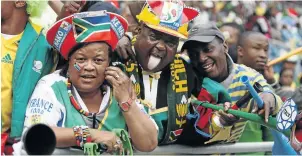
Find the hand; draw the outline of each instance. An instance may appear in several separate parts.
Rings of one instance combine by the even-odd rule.
[[[273,66],[268,66],[266,65],[264,69],[264,74],[263,75],[265,79],[266,79],[269,84],[271,84],[275,83],[274,72]]]
[[[132,47],[131,42],[127,36],[123,36],[118,42],[116,49],[116,51],[120,58],[125,59],[123,60],[127,60],[129,57],[133,60],[135,60],[135,55],[132,49]]]
[[[121,154],[123,150],[123,145],[121,140],[115,134],[115,133],[107,131],[102,131],[95,129],[90,129],[90,132],[93,144],[94,143],[102,143],[106,145],[108,149],[106,152],[108,153],[117,152],[117,151]]]
[[[80,1],[66,1],[63,7],[62,6],[61,14],[64,14],[65,16],[65,17],[75,13],[80,12],[80,9],[85,5],[86,1],[82,0]]]
[[[253,108],[252,113],[258,113],[259,115],[263,115],[264,113],[265,121],[266,122],[268,122],[269,115],[275,110],[275,98],[273,94],[269,93],[264,93],[260,94],[261,99],[262,99],[264,104],[263,107],[264,108],[259,109],[257,104],[255,100],[254,103],[254,110]]]
[[[105,79],[112,85],[113,89],[113,95],[119,103],[126,102],[130,98],[134,99],[133,98],[133,94],[134,95],[132,83],[128,77],[120,68],[111,66],[112,67],[107,67],[105,73]]]
[[[218,113],[220,123],[224,126],[231,126],[239,120],[239,118],[231,114],[226,113],[231,107],[231,103],[229,102],[225,102],[224,105],[224,110],[219,110]]]

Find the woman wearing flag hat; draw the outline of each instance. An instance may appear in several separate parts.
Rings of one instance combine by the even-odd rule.
[[[132,143],[137,150],[144,151],[152,151],[157,145],[157,128],[155,123],[145,112],[143,107],[136,98],[130,79],[118,67],[109,66],[112,52],[118,41],[124,34],[127,29],[128,25],[127,21],[119,15],[110,12],[102,11],[85,12],[72,15],[58,21],[48,30],[46,38],[50,45],[57,49],[60,53],[69,63],[64,68],[46,76],[39,81],[29,102],[26,113],[25,129],[34,124],[39,123],[44,123],[52,127],[55,133],[57,140],[57,147],[71,147],[75,146],[82,147],[86,142],[103,143],[108,147],[108,153],[122,148],[120,139],[111,131],[116,128],[123,129],[127,129],[131,135]]]

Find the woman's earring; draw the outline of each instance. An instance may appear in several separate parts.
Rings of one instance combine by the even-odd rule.
[[[68,71],[67,70],[66,77],[69,78],[69,76],[70,76]]]
[[[26,1],[17,0],[15,1],[15,5],[17,8],[21,8],[25,6],[26,5]]]

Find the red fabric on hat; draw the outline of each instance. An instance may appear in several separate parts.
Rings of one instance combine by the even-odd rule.
[[[62,22],[64,21],[67,23],[72,25],[72,27],[61,44],[61,46],[59,50],[62,56],[67,60],[68,58],[68,54],[71,48],[75,46],[77,43],[74,32],[75,34],[74,26],[72,21],[74,17],[74,15],[70,15],[70,16],[64,18],[55,23],[47,32],[46,37],[47,40],[50,45],[54,46],[55,37],[56,37],[58,31],[61,26]],[[85,40],[90,42],[97,41],[102,41],[107,42],[114,50],[116,47],[117,43],[119,39],[115,32],[112,28],[112,26],[111,25],[110,32],[110,40],[106,39],[104,39],[102,34],[101,36],[99,33],[98,37],[94,36],[90,36],[93,38],[89,38]],[[123,17],[117,14],[109,12],[107,12],[111,20],[115,17],[118,19],[122,26],[124,30],[124,34],[126,32],[128,28],[128,24],[127,20]],[[83,15],[86,12],[82,12]]]

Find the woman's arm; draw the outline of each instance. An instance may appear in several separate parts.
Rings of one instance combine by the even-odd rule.
[[[131,139],[133,143],[133,145],[137,150],[142,151],[149,152],[154,150],[157,146],[158,142],[157,138],[158,134],[156,126],[156,124],[146,113],[142,105],[140,104],[135,104],[138,102],[133,101],[132,104],[127,112],[123,112],[124,117],[126,121],[129,131],[131,135]]]
[[[77,142],[73,128],[54,127],[51,127],[55,134],[57,143],[56,146],[57,147],[67,147],[78,146],[77,143]],[[114,150],[114,146],[119,138],[114,134],[116,133],[104,131],[100,131],[96,129],[90,129],[88,130],[91,137],[91,142],[97,143],[101,143],[106,144],[107,148],[108,146],[108,150],[107,152]]]
[[[120,106],[125,102],[129,101],[130,105],[129,109],[126,111],[122,111],[127,124],[131,137],[133,145],[137,150],[146,152],[154,150],[156,147],[158,142],[157,139],[157,128],[156,124],[152,120],[144,111],[143,107],[139,108],[139,105],[135,101],[130,99],[136,99],[135,93],[133,89],[132,83],[128,76],[117,67],[107,67],[105,73],[106,77],[105,78],[108,82],[112,84],[113,90],[113,95],[118,102]]]
[[[76,141],[73,130],[72,128],[55,127],[51,127],[55,134],[56,138],[56,143],[57,141],[56,147],[66,147],[77,146]]]

